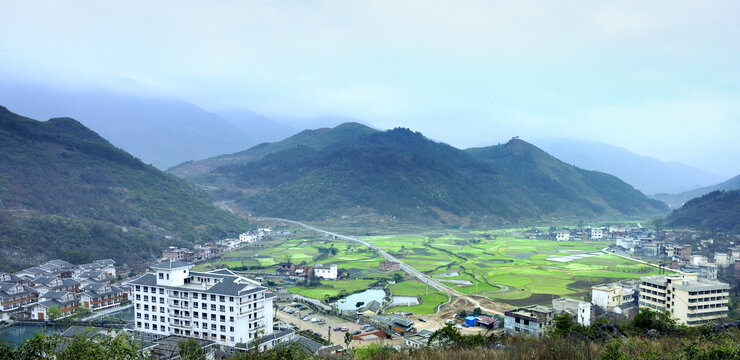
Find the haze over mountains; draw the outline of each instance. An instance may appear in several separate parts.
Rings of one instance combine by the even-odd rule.
[[[709,185],[716,184],[726,179],[719,175],[678,162],[666,162],[646,156],[636,154],[626,149],[616,146],[597,141],[573,139],[551,139],[539,139],[532,141],[538,146],[552,155],[563,161],[585,169],[595,170],[615,175],[644,193],[650,195],[660,193],[677,193],[690,190]]]
[[[718,184],[676,194],[657,194],[652,197],[654,198],[663,201],[671,207],[676,208],[680,207],[685,203],[690,200],[715,191],[728,191],[740,189],[740,175]]]
[[[214,207],[203,193],[185,181],[145,164],[127,153],[113,146],[109,142],[75,120],[68,118],[56,118],[42,123],[15,114],[0,106],[0,259],[0,270],[9,270],[55,258],[81,263],[97,258],[112,258],[123,263],[134,264],[159,256],[161,249],[172,244],[191,244],[195,241],[215,240],[247,230],[250,226],[245,221]]]
[[[348,123],[334,128],[305,131],[278,143],[260,145],[239,153],[180,165],[172,169],[174,173],[187,177],[198,184],[234,190],[240,199],[240,204],[253,213],[307,220],[373,215],[415,223],[460,224],[499,224],[538,219],[571,218],[593,219],[611,217],[641,217],[667,213],[667,207],[659,201],[652,200],[614,176],[580,169],[561,162],[532,145],[517,138],[503,145],[465,151],[427,139],[421,134],[402,128],[381,132],[356,123]]]

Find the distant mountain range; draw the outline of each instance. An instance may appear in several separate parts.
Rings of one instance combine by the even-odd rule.
[[[564,219],[642,218],[666,213],[668,209],[663,203],[650,199],[616,177],[595,171],[586,171],[564,163],[526,142],[515,139],[503,145],[472,149],[465,151],[427,139],[423,135],[401,128],[383,132],[355,123],[348,123],[333,128],[305,131],[280,142],[260,145],[239,153],[179,165],[170,171],[202,185],[232,190],[230,194],[239,197],[241,206],[257,214],[308,220],[335,219],[357,216],[375,215],[381,218],[416,223],[431,223],[447,225],[476,224],[510,224],[522,221]]]
[[[692,199],[687,202],[680,208],[672,212],[666,219],[666,225],[673,227],[687,227],[707,231],[718,231],[725,232],[740,233],[740,190],[725,191],[715,190],[700,197]]]
[[[599,171],[611,174],[616,176],[648,195],[660,193],[677,193],[695,189],[724,181],[723,177],[701,169],[677,162],[666,162],[633,153],[626,149],[597,141],[570,139],[539,139],[532,142],[552,155],[567,163],[586,169]]]
[[[135,265],[159,255],[162,248],[168,245],[186,245],[196,241],[214,240],[236,234],[249,228],[246,222],[213,206],[205,194],[187,182],[144,163],[116,147],[77,121],[69,118],[57,118],[42,122],[19,116],[0,106],[0,259],[0,270],[11,270],[53,258],[60,258],[74,262],[111,257],[123,264]]]
[[[99,90],[64,91],[29,85],[6,84],[0,83],[0,98],[8,108],[15,112],[39,119],[63,116],[74,118],[110,141],[143,161],[164,169],[189,160],[197,160],[241,150],[263,142],[278,141],[297,132],[293,127],[280,124],[268,118],[245,109],[226,111],[220,114],[208,112],[189,102],[162,98],[151,98],[115,93]]]
[[[728,180],[718,184],[689,191],[676,194],[657,194],[652,197],[654,198],[663,201],[672,208],[676,208],[680,207],[685,203],[690,200],[718,190],[723,191],[736,190],[740,189],[740,174]]]

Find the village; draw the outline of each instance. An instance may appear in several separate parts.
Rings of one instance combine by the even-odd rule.
[[[70,317],[86,321],[122,309],[133,309],[132,321],[122,324],[92,324],[92,330],[104,335],[126,330],[141,340],[149,354],[163,353],[183,339],[197,339],[199,346],[211,352],[231,353],[253,348],[266,350],[283,343],[297,343],[310,353],[325,356],[342,353],[346,348],[375,344],[416,348],[439,345],[437,340],[429,340],[434,331],[449,325],[464,334],[503,333],[513,335],[539,336],[546,333],[555,315],[566,314],[576,323],[587,326],[602,318],[633,318],[641,308],[670,312],[679,323],[693,326],[727,318],[730,284],[717,280],[718,274],[727,275],[740,264],[740,247],[730,247],[724,252],[716,252],[712,263],[703,255],[692,254],[693,246],[675,242],[678,235],[670,231],[657,232],[638,226],[603,227],[553,228],[548,231],[532,229],[516,233],[517,237],[557,242],[594,241],[611,242],[603,251],[659,268],[662,274],[620,280],[591,286],[588,300],[556,297],[548,304],[539,303],[488,313],[477,307],[464,308],[452,307],[453,300],[439,306],[435,314],[425,315],[403,310],[387,311],[390,307],[387,294],[381,291],[378,300],[358,301],[344,308],[337,307],[336,302],[351,299],[351,292],[322,300],[299,295],[269,279],[285,279],[294,284],[351,279],[351,272],[333,263],[299,264],[284,262],[275,264],[274,276],[244,276],[225,268],[197,271],[192,268],[225,252],[251,246],[273,238],[273,229],[266,227],[239,236],[189,248],[169,247],[163,250],[160,261],[150,265],[145,273],[127,278],[121,275],[113,260],[107,259],[76,265],[55,259],[12,274],[0,274],[0,313],[4,322],[51,322]],[[376,271],[390,273],[401,271],[401,262],[379,261]],[[72,337],[91,323],[84,323],[67,328],[65,334]],[[396,275],[384,281],[392,285],[401,278]],[[549,261],[567,261],[550,256]],[[698,242],[711,246],[710,240]],[[589,253],[567,256],[584,257]]]

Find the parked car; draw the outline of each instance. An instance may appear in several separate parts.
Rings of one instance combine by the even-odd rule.
[[[421,318],[421,317],[417,319],[421,322],[426,322],[428,321],[424,318]]]
[[[455,323],[455,321],[451,319],[449,319],[445,321],[445,324],[448,325],[454,325]]]
[[[313,310],[312,310],[307,313],[310,315],[314,314],[317,312]]]
[[[333,328],[333,331],[340,331],[343,329],[340,327],[337,327]]]
[[[365,329],[366,332],[370,332],[376,329],[372,326],[370,326],[366,328]]]
[[[358,335],[361,334],[361,331],[358,330],[351,333],[354,335]]]
[[[349,329],[346,327],[341,327],[341,329],[339,329],[343,332],[347,332]]]
[[[463,326],[459,324],[455,325],[454,327],[458,329],[462,329]]]
[[[305,321],[310,321],[311,319],[311,317],[307,315],[303,317],[302,320]]]
[[[318,318],[314,317],[315,318],[311,318],[311,322],[314,323],[318,322],[319,320]]]
[[[297,325],[296,322],[292,321],[288,324],[291,326],[296,326]]]

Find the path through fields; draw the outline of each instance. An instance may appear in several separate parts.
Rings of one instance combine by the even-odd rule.
[[[339,234],[317,228],[313,226],[296,221],[277,218],[261,218],[257,220],[274,220],[286,222],[297,225],[313,231],[335,237],[343,240],[360,244],[373,250],[388,261],[399,263],[402,270],[420,281],[437,290],[444,293],[453,298],[450,304],[454,307],[460,307],[464,306],[466,311],[470,311],[473,308],[478,307],[486,313],[502,315],[504,310],[511,308],[511,306],[504,304],[495,302],[483,296],[464,294],[424,274],[373,244],[357,238]],[[462,306],[453,306],[458,303]],[[455,298],[462,300],[457,302]]]

